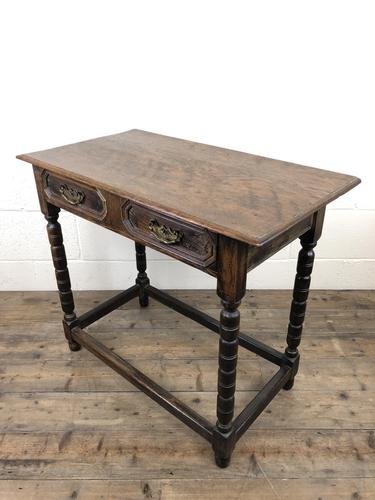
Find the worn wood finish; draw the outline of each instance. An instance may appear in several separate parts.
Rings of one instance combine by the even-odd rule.
[[[249,245],[248,252],[248,265],[247,270],[250,271],[279,251],[291,242],[309,230],[313,223],[313,216],[309,216],[309,217],[294,225],[286,232],[278,236],[271,239],[263,245],[259,247],[260,246]]]
[[[57,392],[122,392],[125,388],[131,390],[131,386],[123,382],[106,366],[99,366],[95,360],[84,356],[75,356],[70,359],[65,356],[66,346],[61,346],[59,360],[44,347],[45,357],[37,357],[39,343],[34,337],[30,343],[36,350],[31,351],[14,336],[13,344],[18,344],[18,350],[1,357],[2,370],[1,385],[3,392],[26,392],[30,390],[30,380],[34,381],[33,389],[37,392],[49,392],[52,388]],[[188,353],[187,348],[175,349],[173,354],[178,358],[160,358],[156,352],[151,361],[153,346],[164,344],[165,337],[156,332],[154,341],[142,331],[138,331],[138,336],[146,347],[145,352],[134,353],[135,349],[129,347],[134,339],[126,336],[128,332],[119,335],[115,342],[108,340],[108,335],[102,332],[94,336],[102,342],[108,344],[109,348],[122,356],[139,370],[145,373],[157,383],[166,387],[171,391],[194,392],[208,391],[215,392],[217,388],[217,355],[214,343],[210,343],[209,356],[206,351],[201,354],[196,350]],[[304,391],[310,391],[310,398],[319,398],[319,405],[325,399],[321,392],[327,392],[334,386],[338,395],[342,394],[343,404],[350,391],[365,391],[370,389],[375,376],[375,367],[372,361],[363,357],[336,358],[331,355],[320,360],[304,361],[299,371],[299,384],[293,389],[298,392],[301,383]],[[241,350],[238,362],[236,388],[237,394],[242,391],[260,391],[275,372],[276,368],[258,358],[245,356],[246,351]],[[181,328],[181,335],[172,335],[176,344],[186,332]],[[326,347],[327,343],[322,342],[322,348]],[[244,400],[245,406],[250,400]]]
[[[216,258],[216,235],[211,233],[206,230],[188,223],[180,221],[154,210],[151,210],[139,204],[131,202],[126,202],[123,207],[123,223],[129,233],[135,240],[139,239],[147,243],[151,243],[172,256],[182,256],[186,261],[193,262],[199,267],[206,267],[214,263]],[[165,237],[167,242],[163,241]]]
[[[48,229],[61,303],[64,313],[64,330],[71,349],[77,351],[81,345],[209,441],[213,447],[218,467],[227,467],[236,441],[266,408],[282,387],[291,389],[300,359],[298,351],[304,318],[314,255],[313,249],[321,232],[325,205],[359,183],[357,178],[193,143],[134,130],[129,132],[19,157],[33,164],[41,209],[48,221]],[[199,414],[83,329],[130,300],[137,292],[141,307],[147,306],[150,296],[220,335],[219,341],[216,422],[214,426]],[[77,318],[75,313],[61,230],[56,218],[62,207],[80,216],[133,239],[135,243],[137,270],[136,285],[96,306]],[[239,306],[245,294],[247,272],[297,237],[301,239],[302,249],[299,255],[285,354],[241,332]],[[222,304],[219,322],[205,313],[152,287],[146,272],[145,245],[155,248],[217,277],[217,292]],[[238,349],[239,345],[279,366],[279,370],[234,420]]]
[[[139,204],[131,203],[126,199],[103,189],[99,190],[92,185],[82,182],[74,182],[68,177],[56,176],[34,165],[34,173],[41,209],[45,214],[47,203],[65,210],[96,224],[134,240],[137,244],[143,244],[201,270],[216,277],[216,234],[210,232],[205,229],[182,220],[176,217],[172,218],[165,214],[143,207]],[[158,239],[149,227],[151,222],[159,224],[165,228],[180,231],[182,239],[174,244],[165,244]],[[60,192],[61,186],[66,187],[73,192],[73,200],[77,199],[77,203],[69,203]],[[52,187],[46,187],[46,179],[50,179],[52,175]],[[137,206],[137,213],[133,210]]]
[[[172,296],[151,286],[147,286],[147,292],[148,294],[163,304],[184,315],[212,331],[218,334],[221,334],[221,323],[211,316],[193,307],[188,305]],[[243,333],[237,332],[238,344],[248,350],[257,354],[279,366],[286,362],[285,356],[280,352],[267,345],[262,342],[251,337]]]
[[[224,498],[228,500],[249,500],[249,491],[254,498],[262,498],[262,500],[288,500],[292,497],[305,500],[315,500],[320,497],[329,500],[348,499],[374,500],[375,494],[375,480],[371,478],[361,479],[354,478],[317,480],[309,478],[281,480],[275,478],[271,484],[264,478],[229,478],[231,479],[196,480],[185,479],[117,480],[112,481],[90,480],[57,480],[53,482],[53,492],[49,481],[28,480],[0,481],[0,488],[6,499],[12,498],[29,500],[31,498],[47,498],[51,500],[78,498],[82,500],[102,500],[107,497],[113,500],[124,500],[124,491],[126,500],[155,499],[172,500],[191,499],[208,500]]]
[[[311,289],[309,295],[309,315],[315,315],[314,322],[311,326],[315,331],[319,329],[323,330],[329,326],[323,327],[315,322],[319,317],[335,323],[332,332],[338,333],[346,330],[347,323],[352,328],[355,318],[365,334],[370,332],[364,323],[368,314],[367,322],[372,318],[371,314],[375,307],[375,300],[372,290],[340,290],[339,294],[334,290],[323,290]],[[27,291],[20,291],[16,294],[5,291],[0,291],[0,311],[6,311],[7,316],[12,322],[16,322],[19,311],[27,309],[28,319],[39,322],[44,319],[47,311],[49,317],[57,314],[55,296],[49,291],[35,291],[31,294]],[[286,289],[254,290],[248,289],[241,302],[243,310],[243,319],[251,316],[255,319],[267,314],[271,319],[279,317],[285,312],[285,305],[290,297],[291,291]],[[193,296],[191,290],[177,289],[169,292],[176,298],[208,312],[217,311],[220,307],[220,298],[213,294],[213,290],[194,290]],[[77,308],[82,311],[109,298],[116,292],[112,290],[89,291],[77,290],[74,293]],[[148,310],[142,311],[136,301],[127,304],[126,308],[130,314],[138,314],[138,319],[145,314],[149,314]],[[163,305],[156,301],[151,301],[149,308],[154,310],[153,314],[163,311],[171,314]],[[36,307],[42,301],[45,307],[42,312]],[[268,331],[268,324],[264,323],[260,331]],[[272,322],[270,329],[275,330],[275,324]],[[18,317],[21,323],[23,318]]]
[[[137,130],[127,132],[33,153],[18,155],[21,159],[60,175],[67,176],[73,181],[83,181],[127,199],[140,202],[151,208],[158,209],[218,233],[256,245],[261,245],[310,215],[360,182],[358,178],[341,174],[192,142]]]
[[[90,335],[76,326],[72,331],[72,335],[75,340],[100,359],[118,373],[155,401],[192,428],[206,439],[211,441],[212,427],[210,423],[178,399],[141,372],[128,362],[113,352]]]
[[[1,363],[0,384],[2,392],[0,399],[0,498],[22,500],[35,498],[132,499],[157,498],[248,499],[250,494],[259,498],[304,499],[373,499],[375,489],[375,460],[373,412],[375,293],[371,291],[312,291],[309,298],[309,320],[305,326],[302,348],[304,354],[294,391],[280,393],[237,444],[230,468],[222,470],[214,465],[205,442],[143,395],[84,350],[74,354],[67,351],[59,331],[59,316],[56,312],[56,292],[0,292],[0,349]],[[216,337],[204,334],[203,328],[187,320],[166,329],[150,325],[151,329],[131,327],[130,322],[141,322],[142,315],[156,316],[162,312],[171,320],[177,315],[154,300],[140,313],[137,298],[88,328],[93,334],[136,364],[143,371],[214,421],[217,358]],[[290,291],[257,291],[246,293],[241,305],[241,323],[256,318],[257,332],[262,340],[271,341],[270,327],[279,332],[283,331],[288,314]],[[272,366],[241,349],[237,377],[238,410],[265,384]],[[178,291],[169,292],[218,316],[218,300],[214,291]],[[76,292],[76,310],[82,311],[110,297],[114,292]],[[285,336],[281,333],[275,336],[275,347],[282,348]],[[272,325],[268,323],[268,310],[272,313]],[[119,320],[128,316],[127,325]],[[201,389],[197,393],[196,378]]]
[[[210,451],[203,441],[182,426],[180,431],[171,433],[163,429],[151,429],[148,421],[143,430],[121,429],[96,432],[93,428],[86,431],[68,428],[64,431],[16,432],[2,433],[2,452],[4,457],[0,470],[2,479],[50,480],[51,487],[57,479],[143,480],[155,478],[166,479],[201,479],[205,480],[234,478],[241,479],[246,483],[248,479],[267,478],[272,485],[275,480],[290,478],[314,478],[323,485],[325,479],[352,478],[359,487],[362,478],[375,478],[374,452],[370,445],[374,434],[367,430],[307,430],[303,429],[279,430],[275,426],[265,434],[264,428],[245,434],[238,444],[231,467],[224,472],[209,460]],[[294,498],[293,489],[289,489],[290,497]],[[286,435],[291,442],[285,446]],[[185,498],[189,498],[189,491],[185,490]],[[113,419],[118,417],[113,411]]]
[[[323,331],[331,332],[327,339],[331,344],[331,350],[335,352],[339,351],[337,344],[344,342],[343,348],[347,352],[351,342],[354,351],[360,355],[360,345],[356,345],[357,341],[353,333],[359,334],[368,333],[368,324],[372,324],[373,317],[371,308],[366,307],[362,309],[359,303],[355,318],[351,309],[347,309],[348,300],[331,301],[327,297],[327,303],[318,302],[314,308],[314,299],[316,295],[309,298],[309,313],[306,318],[307,329],[303,332],[306,346],[310,352],[316,336],[316,344],[321,339]],[[180,328],[190,328],[191,334],[190,338],[195,346],[199,339],[204,347],[211,337],[200,334],[205,331],[197,324],[190,321],[184,316],[175,314],[171,315],[159,302],[151,301],[149,308],[140,310],[139,304],[130,303],[125,306],[126,315],[122,309],[113,311],[110,316],[101,320],[100,327],[101,331],[106,331],[109,338],[113,335],[118,335],[125,330],[134,335],[137,331],[162,332],[166,335],[172,330]],[[277,301],[275,308],[266,308],[264,304],[258,306],[257,300],[248,298],[246,294],[243,300],[245,308],[241,317],[241,329],[260,340],[279,346],[282,338],[285,348],[285,327],[288,323],[289,312],[279,306]],[[19,332],[25,334],[29,331],[38,336],[36,329],[38,324],[44,316],[46,312],[35,309],[35,304],[45,296],[44,292],[35,292],[35,300],[29,299],[27,321],[20,311],[19,306],[10,303],[8,307],[12,308],[12,321],[18,326]],[[114,294],[110,290],[106,293],[97,294],[93,304],[86,300],[81,301],[82,293],[74,293],[78,311],[81,313]],[[50,327],[53,322],[61,318],[61,313],[56,305],[58,301],[45,298],[45,308],[49,314],[46,327]],[[219,304],[213,302],[211,306],[207,305],[207,298],[202,294],[197,295],[202,298],[204,313],[215,318],[219,318],[221,308]],[[7,325],[3,315],[0,315],[0,328],[6,332]],[[269,301],[273,300],[274,294],[268,294]],[[56,332],[51,331],[51,338],[56,338]],[[182,299],[186,298],[185,294],[176,294]],[[89,329],[96,329],[99,325],[93,324]],[[281,294],[282,299],[286,300],[286,294]],[[195,303],[191,298],[188,302]],[[321,304],[324,309],[318,309]],[[251,313],[249,307],[253,309]]]
[[[207,466],[215,465],[210,448],[200,436],[194,437],[195,433],[162,408],[156,410],[157,406],[153,401],[124,381],[117,375],[112,373],[123,391],[71,392],[54,392],[52,384],[50,391],[26,393],[4,393],[1,399],[2,413],[2,431],[9,433],[27,431],[38,432],[67,431],[73,428],[77,430],[95,432],[124,431],[140,432],[147,428],[151,437],[153,430],[161,429],[165,433],[170,433],[178,439],[177,434],[186,427],[181,436],[190,436],[194,443],[207,450],[206,455],[209,459]],[[369,435],[374,429],[372,413],[375,401],[375,391],[369,386],[368,390],[333,391],[325,390],[290,392],[282,391],[237,443],[232,459],[235,464],[237,452],[243,440],[258,430],[263,431],[266,447],[269,433],[275,429],[289,433],[290,429],[318,430],[367,430]],[[215,423],[215,407],[216,391],[179,391],[171,393],[185,405],[204,416],[204,420]],[[236,414],[240,413],[245,404],[257,395],[258,391],[238,391],[236,402]],[[184,468],[183,461],[175,466]],[[155,437],[155,446],[161,447]],[[375,454],[370,448],[367,453]],[[105,385],[98,385],[104,389]]]
[[[42,175],[42,179],[44,192],[47,198],[52,203],[69,210],[73,206],[78,213],[84,214],[88,213],[92,218],[101,220],[106,216],[107,210],[107,206],[106,201],[103,195],[100,191],[81,184],[78,184],[66,179],[44,171]]]
[[[290,376],[292,368],[287,366],[282,366],[278,371],[267,383],[237,417],[233,424],[234,429],[236,436],[236,441],[240,438],[270,403],[284,385]]]
[[[145,360],[152,354],[161,364],[173,360],[186,360],[186,358],[195,357],[217,362],[217,352],[212,350],[216,343],[216,338],[207,334],[203,329],[191,322],[180,322],[173,328],[135,328],[137,320],[131,321],[121,321],[122,327],[110,328],[113,318],[107,318],[91,326],[87,330],[94,335],[98,335],[113,350],[121,349],[124,336],[127,342],[125,354],[127,359]],[[335,357],[342,360],[333,364],[331,376],[335,382],[340,378],[340,367],[348,367],[343,375],[357,371],[362,375],[356,381],[358,389],[364,370],[368,380],[372,375],[372,371],[362,367],[366,355],[375,356],[375,345],[373,341],[373,334],[365,334],[359,331],[355,334],[339,333],[321,334],[325,327],[319,332],[311,329],[311,322],[305,330],[303,348],[304,360],[299,371],[299,377],[304,376],[304,368],[314,370],[315,373],[320,373],[321,365]],[[46,322],[42,333],[38,322],[33,321],[25,328],[25,323],[13,325],[12,337],[9,338],[7,326],[0,326],[0,361],[13,355],[29,359],[40,360],[46,363],[44,369],[47,370],[48,362],[58,360],[66,354],[66,345],[54,322]],[[258,331],[258,338],[280,351],[285,347],[285,334],[274,335],[266,331]],[[254,361],[253,353],[241,349],[240,361],[247,361],[247,372],[253,366],[248,360]],[[140,337],[145,340],[144,350],[139,351],[137,341]],[[283,316],[287,321],[287,314],[284,310],[276,324],[282,323]],[[46,334],[52,343],[47,350],[44,340]],[[117,315],[117,321],[133,311],[126,309],[121,316]],[[349,313],[344,316],[338,317],[336,321],[345,321]],[[319,379],[318,383],[325,385],[330,382]],[[70,361],[79,360],[79,356],[73,355]],[[264,322],[264,318],[257,321],[259,325]],[[317,346],[322,346],[321,352],[317,351]],[[244,318],[244,308],[240,319]],[[349,358],[356,360],[349,363]],[[187,336],[184,329],[190,332]],[[270,365],[271,370],[276,368]],[[171,322],[174,316],[170,316]]]

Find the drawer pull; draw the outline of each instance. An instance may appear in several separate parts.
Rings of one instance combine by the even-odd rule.
[[[157,220],[153,219],[149,222],[149,228],[159,241],[166,244],[175,244],[181,241],[182,237],[183,237],[183,233],[177,230],[174,230],[164,225],[160,225]]]
[[[65,184],[61,184],[63,185],[60,185],[59,191],[63,198],[69,203],[73,205],[77,205],[81,204],[84,200],[86,195],[82,192],[70,187]]]

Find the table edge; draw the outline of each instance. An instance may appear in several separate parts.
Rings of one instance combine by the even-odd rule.
[[[312,206],[308,211],[303,213],[292,221],[289,225],[277,230],[269,232],[257,237],[251,238],[235,230],[208,221],[201,217],[192,216],[181,211],[172,209],[164,205],[153,203],[151,204],[149,199],[137,196],[125,190],[119,190],[110,185],[100,182],[93,183],[93,179],[72,172],[44,161],[34,158],[28,154],[19,154],[16,158],[51,172],[69,177],[72,181],[83,182],[99,189],[103,189],[118,196],[124,197],[130,200],[144,204],[149,208],[159,210],[169,215],[205,228],[211,231],[246,243],[250,245],[258,247],[262,246],[274,238],[286,232],[296,224],[307,218],[321,208],[327,205],[356,186],[361,183],[361,179],[355,176],[344,174],[348,179],[349,182],[333,193],[322,203],[318,203]]]

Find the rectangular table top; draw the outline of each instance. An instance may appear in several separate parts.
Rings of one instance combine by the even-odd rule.
[[[356,177],[319,169],[165,136],[139,130],[131,130],[126,132],[42,151],[19,155],[18,158],[76,181],[82,181],[152,207],[180,217],[209,229],[257,246],[276,236],[349,190],[361,181]]]

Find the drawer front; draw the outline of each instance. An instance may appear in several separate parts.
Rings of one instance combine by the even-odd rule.
[[[45,193],[48,199],[54,204],[60,207],[82,215],[86,214],[95,219],[101,220],[106,216],[107,210],[106,202],[104,197],[100,191],[82,184],[71,181],[44,171],[43,178],[43,184]]]
[[[152,244],[155,247],[173,256],[179,257],[203,267],[207,267],[215,261],[216,255],[216,236],[208,231],[192,224],[178,220],[156,211],[150,209],[140,204],[129,201],[122,206],[122,213],[123,223],[129,234],[137,240]]]

